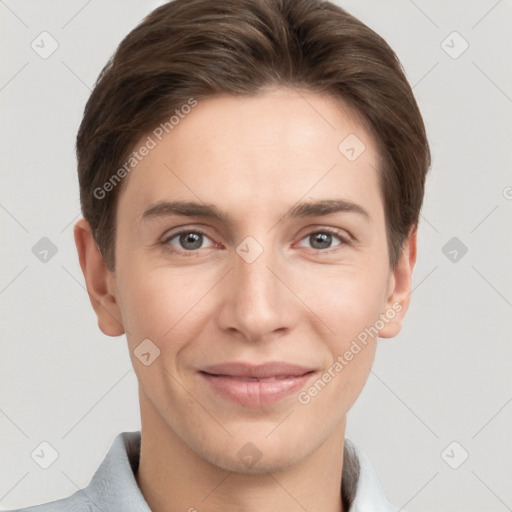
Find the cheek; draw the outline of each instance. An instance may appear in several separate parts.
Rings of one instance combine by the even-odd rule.
[[[134,264],[129,267],[119,268],[119,280],[123,286],[118,288],[120,307],[129,345],[132,350],[143,340],[148,338],[159,348],[161,355],[171,365],[175,354],[181,350],[200,333],[207,316],[205,309],[208,305],[208,300],[203,300],[215,282],[215,276],[203,275],[199,276],[181,268],[155,267]]]
[[[329,353],[323,372],[310,388],[306,389],[299,398],[299,403],[308,405],[310,412],[315,411],[311,416],[317,418],[324,418],[326,409],[332,411],[332,416],[328,421],[329,425],[335,425],[351,407],[361,392],[366,382],[374,360],[378,337],[378,333],[374,327],[382,308],[383,284],[379,280],[367,279],[345,279],[338,282],[331,281],[329,286],[318,296],[316,309],[321,312],[321,317],[334,333],[323,336],[322,340]]]
[[[339,349],[343,349],[344,345],[363,330],[374,323],[382,309],[386,293],[387,279],[387,269],[375,262],[372,266],[365,265],[360,268],[354,266],[350,268],[340,267],[334,267],[320,272],[299,283],[302,288],[300,295],[306,305],[330,328],[329,332],[334,338]]]
[[[127,332],[127,339],[135,344],[139,338],[149,338],[159,345],[159,340],[163,339],[167,333],[184,313],[183,309],[188,300],[187,295],[191,292],[185,287],[180,287],[178,282],[168,278],[162,279],[162,272],[146,271],[132,267],[122,272],[120,268],[119,280],[123,286],[118,287],[120,307]]]

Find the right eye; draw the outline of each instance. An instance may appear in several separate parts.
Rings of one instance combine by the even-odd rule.
[[[161,243],[166,251],[182,253],[192,253],[197,251],[202,248],[216,247],[217,245],[202,231],[196,229],[194,230],[188,229],[176,232],[164,238]],[[206,247],[202,247],[206,239],[211,243]]]

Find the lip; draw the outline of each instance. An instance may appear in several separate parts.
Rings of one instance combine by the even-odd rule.
[[[315,369],[281,362],[270,362],[258,365],[247,363],[227,363],[206,367],[199,372],[200,375],[216,393],[236,403],[249,407],[262,407],[274,404],[299,391],[312,377],[316,373]]]

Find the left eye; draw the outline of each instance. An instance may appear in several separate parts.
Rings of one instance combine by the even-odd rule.
[[[332,247],[333,238],[341,241],[336,246],[346,243],[346,239],[344,239],[341,235],[334,233],[330,231],[320,231],[311,233],[302,239],[305,240],[309,240],[312,248],[320,250],[327,249]]]

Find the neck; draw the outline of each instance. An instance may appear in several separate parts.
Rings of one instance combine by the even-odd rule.
[[[344,512],[341,494],[341,483],[343,459],[343,448],[345,428],[344,424],[320,446],[315,451],[295,465],[281,471],[256,474],[246,474],[227,471],[207,461],[186,445],[153,409],[147,405],[141,408],[141,448],[139,466],[136,478],[140,489],[152,512],[202,512],[206,510],[210,512],[269,512],[285,510],[289,512]]]

